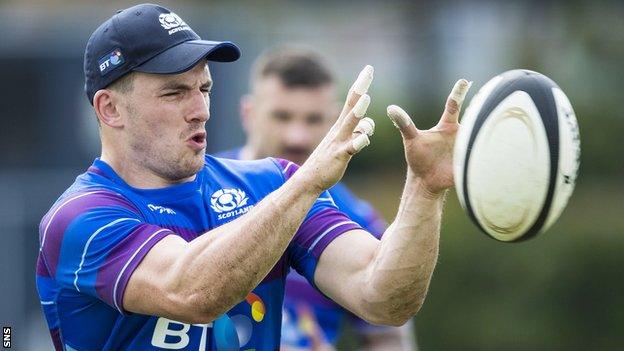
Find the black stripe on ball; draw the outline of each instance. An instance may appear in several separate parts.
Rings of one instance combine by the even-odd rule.
[[[468,143],[464,165],[463,183],[464,193],[464,201],[468,215],[475,224],[485,233],[492,238],[482,226],[476,217],[469,200],[468,177],[468,169],[472,148],[477,135],[489,115],[499,104],[503,100],[512,93],[516,91],[524,91],[530,96],[538,110],[545,128],[550,154],[550,171],[548,188],[546,198],[540,213],[534,223],[527,232],[512,242],[518,242],[534,237],[542,228],[549,213],[554,195],[558,170],[559,150],[559,134],[557,106],[552,91],[552,87],[558,87],[555,83],[544,75],[528,70],[515,70],[502,73],[503,80],[491,91],[490,95],[482,105],[473,127]]]

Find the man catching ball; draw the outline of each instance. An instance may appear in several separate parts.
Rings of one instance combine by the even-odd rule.
[[[241,55],[233,43],[201,40],[181,18],[165,8],[145,3],[120,11],[104,23],[90,36],[85,52],[85,89],[100,124],[102,155],[61,195],[40,223],[40,250],[37,265],[37,287],[56,350],[276,350],[279,346],[281,314],[285,275],[291,266],[326,295],[369,323],[402,326],[423,304],[437,258],[440,224],[445,190],[453,185],[451,154],[460,108],[469,84],[461,79],[454,87],[439,123],[431,130],[418,130],[405,112],[394,105],[388,108],[389,116],[402,133],[408,169],[402,198],[395,218],[379,241],[337,209],[326,190],[340,180],[352,156],[369,144],[370,127],[361,122],[371,98],[365,93],[372,80],[373,68],[367,65],[354,83],[335,124],[300,168],[287,160],[267,158],[256,162],[220,159],[205,155],[206,135],[212,80],[206,61],[234,61]]]

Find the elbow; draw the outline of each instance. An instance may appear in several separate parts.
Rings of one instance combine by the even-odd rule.
[[[208,324],[214,321],[218,316],[211,313],[206,312],[202,311],[195,311],[186,314],[183,318],[180,318],[179,322],[190,324]]]
[[[217,306],[196,295],[176,294],[171,294],[168,298],[168,312],[166,317],[182,323],[193,324],[207,324],[215,320],[220,315]]]
[[[174,264],[163,276],[151,292],[144,293],[154,296],[159,306],[157,315],[183,323],[198,324],[207,324],[213,322],[246,297],[250,290],[244,284],[233,284],[226,275],[216,273],[221,271],[221,267],[215,268],[215,273],[195,278],[182,268],[180,264]],[[210,284],[202,283],[209,280]]]
[[[214,321],[221,315],[227,311],[222,309],[215,305],[202,302],[200,303],[190,304],[186,314],[187,318],[186,323],[195,324],[208,324]]]
[[[417,314],[422,306],[422,303],[415,303],[407,309],[401,312],[389,317],[386,325],[390,326],[399,327],[404,325],[412,318]]]
[[[175,306],[175,312],[171,311],[177,321],[193,324],[207,324],[212,322],[225,313],[237,303],[243,300],[245,297],[227,299],[217,297],[222,295],[218,295],[211,293],[195,293],[187,295],[173,297],[170,306]]]
[[[408,322],[409,320],[419,312],[424,302],[424,298],[411,299],[399,299],[396,301],[387,301],[376,303],[367,302],[361,317],[371,324],[398,327],[402,326]]]
[[[384,311],[366,316],[364,319],[368,322],[375,325],[381,325],[386,326],[399,327],[404,325],[418,312],[419,306],[413,310],[395,311]]]
[[[197,303],[192,304],[194,312],[192,312],[193,319],[196,320],[195,324],[206,324],[212,322],[218,318],[246,298],[246,294],[237,294],[228,298],[222,298],[228,295],[213,295],[212,298],[199,298]]]

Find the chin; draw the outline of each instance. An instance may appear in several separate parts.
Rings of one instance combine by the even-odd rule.
[[[176,161],[170,162],[168,167],[162,171],[165,177],[175,182],[183,181],[197,174],[202,168],[205,162],[204,157],[204,152],[200,155],[193,155],[189,157],[181,157]]]
[[[190,159],[185,168],[191,173],[189,176],[197,173],[201,170],[205,163],[205,153],[202,152],[200,155],[194,155],[192,159]]]

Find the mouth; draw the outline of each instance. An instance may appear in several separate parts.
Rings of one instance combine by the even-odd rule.
[[[193,149],[197,151],[204,149],[205,149],[207,143],[206,142],[206,133],[205,131],[202,131],[194,133],[187,139],[187,144]]]
[[[281,157],[299,164],[302,164],[308,158],[309,154],[310,153],[305,150],[287,150],[282,153]]]

